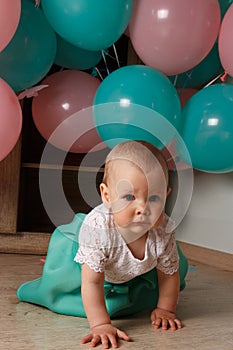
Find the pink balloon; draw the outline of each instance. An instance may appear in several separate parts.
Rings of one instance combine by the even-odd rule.
[[[4,80],[0,78],[0,104],[1,108],[0,119],[0,161],[6,157],[11,151],[14,147],[18,139],[21,132],[22,126],[22,111],[17,96],[11,88]]]
[[[87,153],[94,147],[101,144],[101,146],[95,150],[105,147],[96,130],[94,124],[92,117],[92,106],[95,93],[100,83],[98,79],[85,72],[74,70],[66,70],[52,74],[45,79],[41,84],[49,86],[39,92],[37,97],[33,97],[32,108],[32,113],[34,122],[38,130],[43,137],[56,147],[66,151],[77,153]],[[55,130],[54,137],[48,140]],[[80,136],[80,130],[84,130],[82,135],[82,132]],[[72,140],[75,141],[72,146]]]
[[[130,38],[133,46],[140,59],[147,65],[160,71],[167,75],[175,75],[186,71],[192,68],[202,61],[212,48],[216,40],[218,34],[220,23],[220,7],[217,0],[134,0],[134,4],[133,11],[129,25]]]
[[[21,0],[1,0],[0,3],[0,51],[2,51],[7,45],[10,41],[14,35],[18,26],[20,18],[21,10]]]
[[[233,43],[232,39],[233,29],[233,3],[228,9],[223,19],[220,30],[219,37],[219,50],[220,60],[223,67],[228,74],[233,77]]]

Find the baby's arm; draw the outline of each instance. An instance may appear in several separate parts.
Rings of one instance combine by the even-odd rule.
[[[159,328],[160,326],[164,329],[168,329],[169,327],[173,330],[180,329],[182,325],[180,320],[176,318],[175,313],[179,295],[180,285],[180,280],[178,271],[172,274],[173,275],[166,274],[159,270],[157,270],[159,289],[159,297],[156,310],[155,308],[151,315],[151,320],[155,328]]]
[[[83,338],[81,342],[83,344],[90,342],[92,347],[95,347],[98,343],[102,343],[103,348],[108,348],[110,343],[113,348],[117,348],[117,337],[128,341],[130,338],[126,333],[118,329],[111,324],[111,321],[106,308],[104,296],[104,273],[96,272],[90,268],[87,264],[82,264],[82,298],[85,310],[90,327],[91,333]]]

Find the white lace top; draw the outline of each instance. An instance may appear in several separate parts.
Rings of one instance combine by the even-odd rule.
[[[86,264],[92,269],[97,272],[104,272],[106,281],[113,283],[123,283],[137,276],[145,273],[156,267],[166,274],[172,274],[179,269],[179,259],[175,239],[175,233],[166,233],[165,228],[169,219],[166,214],[164,220],[161,226],[148,232],[145,248],[145,254],[142,260],[135,258],[121,235],[114,224],[113,217],[109,211],[102,203],[92,210],[85,218],[80,230],[79,237],[79,248],[74,260],[77,262]]]

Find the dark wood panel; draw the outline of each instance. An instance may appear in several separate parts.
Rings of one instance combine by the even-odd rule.
[[[57,170],[43,169],[43,177],[48,179],[48,195],[51,195],[54,202],[54,208],[51,208],[48,215],[46,211],[41,196],[39,185],[39,169],[29,168],[22,168],[21,175],[21,180],[19,204],[18,227],[18,231],[37,232],[51,232],[54,230],[55,226],[50,218],[51,214],[55,216],[61,225],[69,222],[72,220],[73,216],[72,212],[65,209],[63,203],[59,203],[57,197],[58,197],[56,185],[57,175]],[[62,186],[66,199],[74,213],[80,212],[84,213],[88,213],[92,208],[87,199],[83,198],[82,194],[78,185],[78,171],[62,171]],[[95,187],[97,192],[100,183],[102,179],[103,173],[99,172],[96,174],[92,172],[84,172],[82,179],[82,186],[84,190],[90,188],[95,180]],[[100,197],[96,199],[95,205],[100,204]]]
[[[0,233],[15,233],[17,230],[17,221],[18,199],[19,178],[20,168],[20,160],[21,140],[19,140],[15,147],[11,152],[5,159],[0,162]]]

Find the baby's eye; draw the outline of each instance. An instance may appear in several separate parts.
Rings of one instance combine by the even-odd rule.
[[[135,198],[135,196],[131,194],[128,194],[123,197],[126,201],[133,201]]]
[[[156,202],[160,200],[160,197],[157,195],[153,195],[149,197],[149,202]]]

